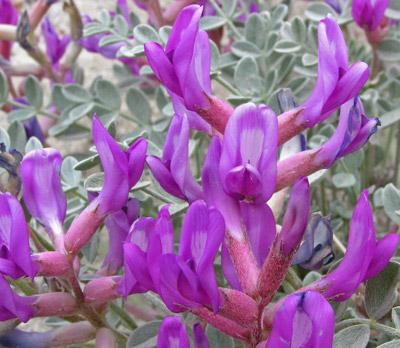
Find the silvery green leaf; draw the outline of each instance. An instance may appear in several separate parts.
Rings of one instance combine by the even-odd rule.
[[[291,89],[294,95],[298,96],[297,95],[300,91],[304,91],[306,86],[308,82],[308,79],[304,77],[299,77],[290,81],[287,87]]]
[[[315,271],[310,271],[312,272],[307,273],[303,280],[303,285],[306,286],[320,279],[321,279],[322,275],[319,273]]]
[[[396,300],[397,291],[397,284],[400,279],[400,266],[396,263],[390,262],[383,271],[373,278],[367,281],[365,296],[365,305],[369,317],[373,319],[379,320],[390,311]]]
[[[394,324],[396,329],[400,329],[400,306],[397,306],[392,309],[391,315],[393,323]]]
[[[301,17],[296,16],[292,21],[291,24],[291,30],[294,41],[301,43],[305,41],[307,33],[307,29],[303,20]]]
[[[130,58],[139,57],[144,56],[144,46],[141,44],[140,44],[133,47],[129,46],[122,46],[118,51],[116,55],[117,58],[125,57]]]
[[[96,154],[79,161],[74,167],[74,169],[77,170],[82,171],[90,169],[94,167],[100,163],[100,159],[98,155]]]
[[[81,178],[81,172],[75,169],[75,166],[79,163],[78,160],[73,157],[69,156],[65,158],[62,164],[61,169],[61,174],[64,182],[65,182],[71,187],[76,187],[79,185]]]
[[[92,97],[88,91],[81,86],[77,84],[71,84],[62,87],[61,91],[64,97],[68,100],[72,102],[78,103],[82,103],[90,101]]]
[[[21,122],[12,122],[7,131],[10,138],[10,148],[13,148],[17,150],[22,153],[23,153],[27,139],[25,130]]]
[[[400,20],[400,2],[397,0],[390,0],[389,5],[389,6],[385,12],[385,16],[392,19],[396,20]]]
[[[113,23],[113,24],[116,31],[122,36],[123,36],[127,37],[129,34],[129,27],[125,19],[122,15],[118,14],[114,16]]]
[[[117,43],[124,41],[124,40],[121,36],[112,34],[104,36],[100,39],[100,40],[98,45],[100,48]]]
[[[354,325],[356,326],[351,326],[340,331],[334,336],[334,343],[333,348],[366,348],[368,343],[370,334],[370,330],[369,326],[365,325]]]
[[[7,101],[9,92],[7,79],[2,69],[0,69],[0,105],[5,102]]]
[[[395,340],[393,341],[387,342],[383,344],[376,347],[377,348],[399,348],[400,346],[400,340]]]
[[[276,83],[278,84],[282,82],[289,74],[292,70],[293,67],[295,63],[296,57],[292,55],[288,54],[286,54],[283,58],[283,59],[279,61],[279,69],[275,69],[277,70],[277,79]]]
[[[353,174],[349,173],[337,173],[332,177],[332,181],[334,186],[339,189],[347,188],[355,185],[356,183],[356,179]]]
[[[266,40],[266,35],[263,34],[266,33],[266,25],[261,15],[257,13],[252,13],[248,18],[245,24],[245,37],[247,41],[254,43],[257,47],[261,49],[264,47]]]
[[[166,44],[170,35],[172,28],[171,26],[164,26],[159,29],[159,36],[163,43],[164,44]]]
[[[238,60],[236,56],[229,52],[230,53],[224,53],[220,55],[219,60],[219,68],[222,69],[233,66],[237,63]]]
[[[153,75],[153,71],[149,65],[145,65],[141,67],[139,71],[139,75],[143,76],[148,75]]]
[[[128,339],[127,343],[126,348],[147,348],[156,347],[157,343],[157,336],[161,323],[160,319],[155,321],[149,322],[139,327],[131,333]]]
[[[280,4],[274,8],[271,14],[271,19],[275,22],[283,22],[288,13],[288,8],[287,6],[283,4]]]
[[[245,57],[247,56],[256,57],[260,56],[261,52],[259,48],[254,44],[250,42],[244,41],[237,41],[235,42],[234,42],[231,48],[233,54],[234,54],[239,57]]]
[[[7,131],[5,129],[1,128],[0,129],[0,144],[4,144],[4,145],[8,150],[10,147],[10,138]]]
[[[84,27],[83,36],[86,37],[87,37],[103,33],[109,31],[109,28],[100,23],[94,22],[90,23],[89,23]]]
[[[373,196],[373,200],[374,206],[378,208],[383,207],[383,196],[384,192],[383,188],[379,188],[374,192]]]
[[[309,19],[313,21],[318,22],[322,19],[329,15],[336,17],[336,13],[333,9],[333,8],[323,2],[317,2],[310,4],[305,12],[305,16]]]
[[[276,83],[277,77],[278,75],[276,70],[272,70],[270,71],[269,71],[265,79],[264,84],[265,91],[263,92],[267,95],[269,95],[273,93]]]
[[[220,55],[219,50],[216,44],[211,40],[209,40],[210,44],[211,52],[211,70],[217,70],[219,66],[219,61]]]
[[[322,169],[308,176],[308,179],[311,185],[312,184],[318,182],[320,180],[327,174],[328,170],[326,169]]]
[[[400,39],[396,39],[392,38],[394,39],[387,39],[382,41],[379,45],[378,50],[378,54],[379,58],[385,61],[396,62],[400,60]]]
[[[94,106],[94,102],[89,102],[81,104],[80,104],[74,107],[69,110],[68,115],[69,123],[73,123],[77,121],[88,114],[92,110]]]
[[[104,173],[94,173],[87,177],[84,182],[84,187],[86,191],[93,192],[100,192],[103,186],[104,182]]]
[[[144,93],[136,88],[133,87],[128,90],[126,97],[126,102],[129,110],[135,117],[137,119],[145,124],[151,124],[151,108],[149,103]]]
[[[100,80],[96,82],[95,87],[96,95],[98,100],[110,110],[119,110],[121,103],[121,98],[118,90],[113,83],[106,80]]]
[[[270,32],[272,33],[268,34],[266,43],[265,47],[265,51],[269,52],[273,50],[275,46],[279,39],[279,35],[275,32]]]
[[[111,18],[110,14],[107,10],[103,9],[102,9],[100,13],[99,21],[105,26],[109,27],[111,24]]]
[[[201,18],[200,23],[200,29],[206,31],[214,30],[219,28],[225,25],[226,23],[226,18],[218,16],[205,16]]]
[[[307,67],[314,66],[318,63],[318,58],[317,56],[313,54],[305,53],[302,57],[302,64]]]
[[[25,146],[25,153],[27,153],[31,151],[43,148],[42,144],[39,139],[33,136],[31,137],[30,137]]]
[[[216,348],[234,348],[235,346],[234,341],[231,337],[227,336],[217,329],[210,325],[208,325],[206,330],[206,334],[208,338],[211,347]]]
[[[222,0],[222,10],[227,17],[229,17],[233,16],[234,13],[236,8],[237,8],[237,0]]]
[[[259,92],[262,86],[260,77],[259,73],[259,69],[256,60],[252,57],[243,57],[239,62],[236,67],[234,73],[234,80],[235,84],[244,95],[253,94]]]
[[[23,121],[28,119],[36,115],[36,110],[32,107],[30,106],[14,110],[9,113],[8,114],[8,120],[10,123],[18,121]]]
[[[134,28],[133,33],[134,37],[139,43],[144,44],[151,41],[161,43],[161,40],[157,32],[154,28],[149,25],[145,24],[139,24]]]
[[[400,121],[400,108],[396,108],[396,109],[390,111],[384,114],[380,117],[379,118],[381,122],[381,128],[384,128],[393,124],[399,121]]]
[[[282,41],[278,41],[274,48],[275,51],[281,53],[294,53],[299,51],[300,49],[301,51],[301,47],[297,42],[286,40],[280,40]]]
[[[386,185],[383,192],[383,201],[384,209],[386,213],[395,223],[399,224],[400,222],[400,216],[399,212],[400,206],[400,191],[391,183],[387,185]]]
[[[29,76],[25,81],[25,94],[28,101],[31,105],[35,107],[36,110],[38,110],[42,107],[43,101],[43,92],[42,87],[39,82],[37,78],[33,76]]]
[[[242,104],[246,103],[252,100],[252,98],[251,97],[241,96],[230,96],[226,99],[234,106],[238,106]]]

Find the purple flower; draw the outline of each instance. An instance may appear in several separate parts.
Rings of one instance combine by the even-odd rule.
[[[34,136],[35,137],[43,144],[45,143],[45,137],[43,133],[43,131],[36,116],[33,117],[27,120],[23,121],[23,124],[27,138],[28,139]]]
[[[93,140],[100,158],[101,163],[104,170],[104,182],[103,187],[97,200],[99,205],[98,212],[99,215],[106,215],[110,213],[115,212],[123,208],[127,201],[129,191],[139,180],[142,175],[147,148],[147,143],[144,139],[140,138],[125,151],[123,151],[111,136],[97,117],[93,117]]]
[[[1,193],[0,198],[0,274],[9,276],[13,278],[18,278],[26,275],[33,278],[36,274],[37,270],[31,258],[29,243],[29,233],[23,210],[18,201],[15,197],[7,193]]]
[[[296,254],[292,264],[300,264],[304,269],[316,270],[329,263],[333,260],[334,256],[332,248],[333,234],[333,228],[332,230],[330,219],[322,217],[321,213],[314,213],[312,216],[307,227],[302,244]]]
[[[194,348],[211,348],[210,344],[206,335],[200,323],[195,323],[193,326],[193,334]]]
[[[192,5],[184,8],[177,17],[167,44],[165,50],[158,43],[152,42],[145,44],[145,52],[149,63],[158,79],[163,83],[170,92],[182,98],[186,107],[190,110],[204,109],[209,106],[209,99],[207,96],[211,94],[210,66],[211,62],[211,55],[207,33],[199,30],[199,22],[202,14],[203,8],[197,5]]]
[[[369,77],[369,69],[366,63],[358,62],[349,66],[347,49],[342,32],[334,19],[328,17],[320,21],[318,28],[318,78],[314,89],[311,95],[303,105],[304,110],[301,114],[301,122],[308,128],[313,127],[316,123],[321,122],[330,116],[342,104],[358,95],[361,89]]]
[[[107,216],[104,223],[108,232],[109,242],[108,252],[101,267],[100,273],[104,273],[108,275],[116,274],[118,270],[123,264],[123,243],[127,237],[132,223],[138,218],[140,209],[139,202],[135,199],[130,199],[124,208]]]
[[[164,206],[160,211],[157,219],[149,218],[140,218],[133,224],[127,240],[123,243],[124,259],[124,275],[120,290],[123,295],[127,296],[132,293],[137,293],[151,291],[158,292],[159,288],[160,269],[159,260],[163,254],[170,254],[174,252],[173,247],[173,227],[168,210],[168,206]]]
[[[7,24],[16,25],[19,17],[17,11],[10,0],[0,0],[0,24]],[[11,50],[13,41],[0,40],[0,54],[4,59],[9,60],[11,55]]]
[[[290,348],[299,347],[316,348],[321,347],[328,348],[332,348],[335,322],[335,315],[333,309],[323,296],[316,292],[308,291],[306,292],[293,294],[286,297],[283,301],[276,313],[273,322],[272,330],[268,338],[268,340],[264,348]]]
[[[34,299],[32,298],[22,297],[14,293],[7,281],[0,274],[0,294],[1,292],[0,301],[0,321],[4,321],[12,319],[17,318],[23,322],[27,322],[33,315],[33,310],[32,306]]]
[[[231,116],[226,126],[223,143],[220,165],[220,174],[223,186],[226,192],[237,199],[249,201],[253,201],[256,203],[263,203],[269,199],[275,190],[276,175],[277,139],[278,135],[277,120],[276,116],[273,111],[264,105],[258,106],[252,103],[248,103],[238,107]]]
[[[66,198],[61,186],[60,171],[62,160],[62,156],[56,149],[49,148],[34,150],[25,155],[21,163],[21,176],[23,187],[23,195],[24,201],[31,215],[44,225],[58,247],[61,247],[61,241],[63,234],[63,224],[67,208]]]
[[[66,35],[60,38],[57,33],[49,18],[50,17],[45,17],[42,23],[41,27],[42,31],[46,44],[46,51],[47,55],[50,59],[50,62],[54,65],[58,64],[58,63],[64,54],[67,46],[70,41],[70,36]]]
[[[191,5],[184,8],[177,17],[165,49],[159,44],[155,42],[145,43],[145,52],[147,60],[158,80],[164,84],[172,98],[176,108],[177,100],[190,111],[195,112],[218,131],[223,133],[227,120],[232,111],[232,107],[222,100],[211,96],[211,82],[210,78],[211,52],[207,33],[199,30],[199,22],[202,15],[203,7],[196,5]],[[196,115],[190,113],[190,126],[197,129],[201,121],[195,119]]]
[[[202,191],[200,186],[196,181],[191,172],[189,162],[189,142],[190,132],[188,120],[177,113],[173,118],[170,126],[164,146],[162,159],[155,156],[148,156],[146,161],[152,173],[165,191],[179,198],[187,200],[191,202],[202,198]]]
[[[296,251],[302,239],[307,227],[311,203],[310,188],[307,178],[301,178],[293,185],[289,200],[283,220],[281,230],[275,243],[275,247],[279,248],[287,256],[292,255],[293,252]]]
[[[372,209],[368,201],[368,191],[364,189],[357,203],[351,220],[347,250],[343,259],[337,268],[320,280],[310,285],[308,288],[318,290],[326,297],[338,301],[343,301],[349,298],[357,289],[361,283],[375,276],[385,268],[390,259],[394,254],[400,240],[400,236],[395,234],[389,234],[381,240],[377,241],[373,220]]]
[[[159,332],[157,342],[157,348],[190,348],[190,342],[189,337],[186,331],[185,325],[181,317],[170,317],[165,318],[162,323]]]
[[[384,19],[384,14],[389,5],[389,0],[353,0],[352,5],[352,14],[353,18],[357,24],[361,27],[366,29],[371,32],[376,30],[380,25]]]
[[[335,132],[330,139],[317,150],[315,161],[319,163],[323,163],[324,167],[328,168],[339,158],[347,155],[360,149],[377,130],[380,123],[378,118],[369,118],[364,114],[364,110],[361,102],[357,96],[354,100],[350,100],[341,107],[339,122]]]
[[[163,255],[160,260],[160,266],[163,265],[163,270],[160,275],[160,294],[164,302],[171,311],[176,312],[180,312],[203,305],[212,308],[214,312],[218,311],[220,304],[220,298],[214,270],[214,259],[223,239],[224,233],[224,222],[222,217],[218,211],[212,208],[210,210],[203,201],[197,201],[191,205],[184,219],[180,241],[179,255],[169,254]]]

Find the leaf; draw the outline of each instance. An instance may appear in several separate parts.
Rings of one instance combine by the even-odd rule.
[[[156,341],[159,329],[161,325],[161,320],[157,320],[145,324],[139,327],[131,333],[128,339],[127,343],[126,348],[148,348],[156,346]]]
[[[210,346],[214,348],[234,348],[234,340],[230,337],[225,335],[221,332],[212,326],[208,325],[206,330],[206,334],[209,340]]]
[[[104,173],[93,173],[86,178],[84,182],[84,187],[86,191],[93,192],[101,192],[104,182]]]
[[[205,16],[201,18],[200,23],[200,29],[206,31],[214,30],[219,28],[225,25],[226,23],[226,18],[218,16]]]
[[[301,46],[296,42],[288,40],[281,40],[275,45],[274,49],[276,52],[283,53],[293,53],[299,51],[301,48]]]
[[[144,56],[144,46],[143,44],[139,44],[139,45],[132,47],[126,46],[122,46],[118,51],[116,55],[117,58],[123,57],[132,58],[137,57]]]
[[[396,329],[400,329],[400,306],[398,306],[393,308],[391,314],[392,320],[394,324]]]
[[[379,46],[377,51],[379,58],[385,61],[391,61],[395,62],[400,60],[400,40],[396,39],[386,39],[381,42]]]
[[[302,57],[302,64],[307,67],[316,65],[318,62],[318,58],[317,56],[313,54],[305,53]]]
[[[384,270],[375,277],[367,281],[365,299],[366,309],[369,317],[377,320],[381,319],[384,315],[390,311],[396,298],[396,291],[397,283],[400,278],[400,269],[398,264],[391,261]]]
[[[118,15],[115,15],[113,22],[114,27],[119,34],[126,37],[129,35],[129,27],[125,19],[122,15],[116,14]]]
[[[87,37],[99,34],[106,32],[108,32],[109,28],[101,24],[96,22],[91,22],[93,23],[89,23],[84,27],[83,36],[86,37]]]
[[[128,90],[126,97],[126,102],[129,109],[132,114],[140,121],[146,124],[151,124],[151,110],[150,105],[144,93],[133,87]]]
[[[35,116],[36,112],[36,111],[33,107],[29,106],[27,107],[26,107],[18,109],[11,111],[8,115],[8,120],[10,123],[18,121],[23,121]]]
[[[400,222],[400,215],[398,212],[400,208],[400,191],[391,183],[387,185],[386,185],[383,192],[383,201],[384,209],[386,213],[395,223],[399,224]]]
[[[0,129],[0,144],[4,144],[4,145],[8,150],[10,147],[10,138],[7,131],[5,129],[1,128]]]
[[[259,70],[256,60],[252,57],[243,57],[239,62],[236,67],[234,73],[234,80],[235,84],[244,95],[251,95],[256,93],[260,91],[262,85],[260,77]]]
[[[70,84],[72,85],[67,85],[62,87],[61,91],[63,96],[68,100],[77,103],[82,103],[90,101],[92,97],[88,91],[81,86],[77,84]]]
[[[100,39],[98,44],[99,48],[100,48],[117,43],[125,41],[124,40],[124,38],[118,35],[110,34],[112,35],[108,35],[104,36]]]
[[[155,41],[153,42],[161,43],[161,40],[157,32],[154,28],[149,25],[145,24],[139,24],[134,28],[133,33],[134,37],[139,43],[144,44],[148,42]]]
[[[399,121],[400,119],[400,108],[397,108],[386,113],[378,119],[381,121],[381,127],[379,128],[384,128],[393,124]]]
[[[13,148],[17,150],[22,153],[23,153],[27,139],[25,130],[23,126],[20,122],[13,122],[8,129],[8,134],[10,138],[11,143],[10,144],[10,148]]]
[[[236,9],[238,0],[222,0],[222,10],[227,17],[232,17]]]
[[[95,103],[91,102],[87,102],[87,103],[80,104],[68,111],[68,122],[71,124],[77,121],[88,114],[93,108]]]
[[[31,136],[25,146],[25,153],[29,153],[31,151],[43,148],[42,144],[39,139],[33,136],[32,137]]]
[[[106,80],[98,80],[95,86],[95,89],[97,97],[102,104],[106,106],[110,110],[114,110],[119,111],[121,103],[121,98],[118,89],[114,85],[114,84]]]
[[[375,348],[399,348],[400,346],[400,340],[393,340],[395,341],[391,341],[378,346]]]
[[[66,183],[71,187],[78,187],[79,184],[81,179],[81,172],[75,169],[75,167],[78,163],[78,160],[73,157],[69,156],[65,158],[62,164],[61,169],[61,174],[65,183]]]
[[[159,36],[163,43],[166,44],[169,38],[170,34],[172,30],[172,27],[170,26],[164,26],[159,29]]]
[[[35,107],[36,110],[38,110],[42,107],[43,101],[43,91],[41,86],[37,78],[33,76],[29,76],[25,81],[25,94],[28,101],[31,105]]]
[[[98,155],[99,154],[96,154],[78,162],[74,167],[75,171],[76,170],[82,171],[90,169],[94,167],[100,163],[100,159]]]
[[[305,17],[313,21],[318,22],[322,19],[329,15],[330,15],[335,18],[336,16],[336,12],[328,5],[322,2],[315,2],[310,5],[305,12]]]
[[[266,24],[261,15],[257,13],[252,13],[248,18],[245,24],[245,37],[247,41],[251,42],[261,49],[265,46],[266,39],[265,35],[260,35],[260,33],[265,33],[266,29]]]
[[[261,53],[260,49],[254,44],[250,42],[244,41],[238,41],[234,42],[231,48],[233,54],[234,54],[239,57],[251,56],[252,57],[258,57]]]
[[[370,328],[366,325],[356,325],[344,329],[335,334],[334,339],[334,343],[333,348],[366,348],[369,340],[370,332]]]
[[[307,33],[307,30],[304,22],[302,18],[300,17],[296,17],[292,20],[291,25],[291,30],[294,41],[300,43],[305,41]]]
[[[8,85],[7,79],[2,69],[0,69],[0,104],[1,104],[7,101],[8,97],[9,90]]]
[[[400,20],[400,2],[397,0],[390,0],[389,5],[389,6],[385,12],[385,16],[392,19],[396,20]]]
[[[350,173],[336,173],[332,178],[333,185],[337,188],[341,189],[343,188],[347,188],[355,185],[356,183],[356,179],[354,175]]]

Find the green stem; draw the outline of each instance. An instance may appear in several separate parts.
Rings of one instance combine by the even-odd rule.
[[[220,75],[217,75],[214,79],[221,85],[225,88],[230,92],[234,94],[235,95],[241,95],[240,91],[234,87]]]
[[[125,310],[114,303],[110,301],[109,306],[110,308],[112,312],[113,312],[121,318],[121,319],[126,325],[130,330],[135,330],[137,327],[137,325],[127,312]]]
[[[57,120],[59,119],[59,116],[56,114],[51,112],[45,111],[47,110],[40,109],[38,112],[38,114],[43,115],[50,118]],[[26,108],[28,105],[12,100],[8,100],[6,103],[19,108]]]
[[[289,268],[287,273],[285,279],[295,290],[299,289],[303,287],[303,284],[300,278],[297,274],[295,270],[291,267],[292,268]]]
[[[156,192],[149,188],[145,187],[146,188],[142,188],[142,191],[155,198],[159,199],[161,201],[169,204],[174,203],[173,201]]]

